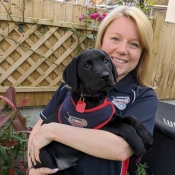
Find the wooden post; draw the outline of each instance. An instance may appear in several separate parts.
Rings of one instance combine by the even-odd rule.
[[[175,17],[175,10],[174,12],[175,6],[175,1],[173,0],[169,0],[166,16],[164,24],[162,28],[157,55],[156,56],[156,60],[159,60],[159,63],[156,65],[158,66],[156,70],[161,70],[160,75],[156,74],[154,78],[154,85],[157,85],[158,89],[156,90],[158,95],[159,99],[166,99],[175,98],[175,48]]]
[[[175,1],[173,0],[169,0],[168,7],[166,15],[165,21],[175,23],[175,9],[174,11],[175,7]]]

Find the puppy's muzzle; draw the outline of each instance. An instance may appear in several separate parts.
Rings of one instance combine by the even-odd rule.
[[[110,78],[110,73],[106,71],[104,72],[102,72],[101,76],[100,74],[100,79],[104,81],[108,81]]]

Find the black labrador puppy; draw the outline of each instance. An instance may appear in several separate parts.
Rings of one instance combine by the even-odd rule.
[[[136,155],[140,156],[145,154],[147,150],[151,148],[153,144],[153,138],[150,133],[146,130],[139,120],[132,116],[119,116],[113,105],[107,97],[109,91],[113,86],[116,82],[117,76],[117,71],[110,58],[104,51],[94,49],[90,49],[83,52],[73,59],[68,65],[65,69],[63,73],[63,79],[68,85],[72,87],[72,90],[70,94],[58,108],[48,119],[44,120],[43,125],[52,122],[57,122],[74,126],[80,127],[93,128],[105,130],[111,132],[124,138],[129,144],[135,153]],[[64,174],[65,169],[74,166],[81,157],[83,153],[79,151],[55,141],[52,141],[51,143],[40,150],[40,157],[41,163],[37,162],[37,164],[33,166],[36,168],[42,167],[57,168],[60,170],[55,174]],[[69,174],[74,174],[73,172]]]

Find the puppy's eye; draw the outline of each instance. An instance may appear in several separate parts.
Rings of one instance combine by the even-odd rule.
[[[88,63],[84,64],[84,68],[86,68],[86,69],[90,68],[90,64],[86,64]]]
[[[104,59],[104,63],[107,64],[109,63],[109,60],[108,59]]]

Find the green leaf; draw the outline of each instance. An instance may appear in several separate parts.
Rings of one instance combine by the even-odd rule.
[[[10,127],[8,131],[8,138],[12,138],[14,135],[14,131],[13,127]]]
[[[88,36],[87,37],[91,39],[95,36],[92,34],[88,34]]]
[[[2,169],[1,171],[1,175],[9,175],[8,172],[8,170],[6,169]]]
[[[2,140],[1,137],[2,137],[4,133],[5,132],[1,130],[0,133],[0,140]]]
[[[123,5],[123,3],[124,2],[120,1],[119,0],[118,5]]]
[[[134,175],[147,175],[146,169],[148,168],[147,164],[145,163],[143,164],[139,162],[137,164],[136,162],[137,169],[135,173],[137,173]]]
[[[10,167],[11,165],[12,167],[12,160],[15,160],[13,159],[12,159],[11,154],[7,155],[6,156],[6,161]]]
[[[7,155],[6,151],[2,145],[0,145],[0,152],[3,157],[6,157],[6,153]]]
[[[20,143],[16,144],[18,145],[15,145],[13,149],[12,148],[11,156],[15,159],[17,159],[20,148]]]
[[[2,167],[5,163],[5,159],[4,155],[0,152],[0,167]]]
[[[18,135],[14,135],[13,138],[14,140],[22,142],[25,141],[22,137]]]
[[[12,117],[14,112],[8,114],[7,115],[2,117],[0,120],[0,130],[1,128],[9,119],[10,117],[11,119],[11,115]]]
[[[15,167],[15,171],[17,175],[24,175],[24,174],[19,168]]]

